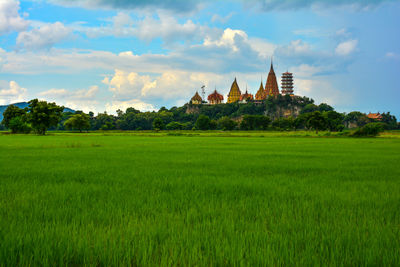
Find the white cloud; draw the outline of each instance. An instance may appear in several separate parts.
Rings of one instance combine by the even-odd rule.
[[[64,25],[60,22],[56,22],[52,24],[43,24],[39,27],[33,29],[29,31],[20,32],[18,36],[16,41],[18,46],[29,50],[33,49],[49,49],[54,45],[70,37],[72,30]]]
[[[352,97],[349,92],[345,93],[333,87],[328,81],[321,79],[317,79],[295,79],[295,93],[298,95],[302,95],[313,98],[317,103],[326,103],[333,106],[338,105],[345,105],[352,102]]]
[[[136,99],[130,99],[132,100],[122,101],[113,101],[110,103],[106,103],[105,107],[106,107],[106,112],[115,114],[117,109],[123,110],[123,111],[130,107],[133,107],[138,110],[143,111],[152,111],[156,110],[154,106],[152,104],[146,103],[140,100]]]
[[[357,50],[356,49],[358,44],[358,40],[354,39],[355,40],[349,40],[341,43],[336,47],[335,51],[337,55],[344,56],[348,55],[352,53]]]
[[[211,19],[212,22],[218,22],[224,24],[228,22],[235,13],[233,12],[232,12],[225,16],[222,16],[218,14],[214,14]]]
[[[8,82],[6,81],[0,81],[0,104],[8,104],[18,102],[26,101],[27,93],[27,89],[20,86],[19,86],[17,82],[13,81]]]
[[[114,94],[114,98],[118,100],[123,100],[133,98],[137,98],[143,96],[145,91],[149,88],[154,88],[157,82],[152,81],[149,75],[144,75],[142,76],[135,72],[128,72],[121,70],[116,69],[114,75],[110,78],[104,78],[103,83],[109,86],[109,90]]]
[[[14,31],[20,31],[24,30],[28,27],[29,23],[29,22],[25,20],[20,16],[18,12],[20,8],[19,3],[19,1],[13,0],[0,0],[0,34],[8,33]]]
[[[387,52],[385,55],[385,57],[389,59],[400,60],[400,54],[393,52]]]
[[[54,101],[63,106],[74,109],[82,110],[85,112],[94,111],[98,110],[99,101],[97,99],[99,91],[99,86],[92,86],[88,89],[82,89],[73,91],[64,89],[52,89],[45,91],[39,93],[38,95],[42,98],[48,101]]]
[[[142,40],[149,42],[159,37],[166,44],[177,41],[199,41],[209,35],[214,36],[222,31],[221,30],[202,25],[195,23],[191,20],[187,20],[183,23],[179,23],[177,19],[171,14],[161,11],[157,12],[158,17],[156,18],[152,15],[145,16],[143,19],[134,21],[130,15],[121,11],[115,16],[110,19],[107,19],[111,24],[99,27],[88,27],[80,25],[75,25],[75,30],[83,32],[90,38],[94,38],[104,36],[131,37],[134,36]]]

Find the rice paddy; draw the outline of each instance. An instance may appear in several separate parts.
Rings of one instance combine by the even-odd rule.
[[[398,266],[400,261],[400,139],[397,133],[386,134],[379,138],[314,137],[310,136],[256,133],[193,133],[171,133],[123,134],[119,133],[57,134],[46,136],[24,135],[0,135],[0,266],[78,266],[85,265],[108,266],[239,266],[264,266],[268,265],[303,266],[319,265],[338,266]]]

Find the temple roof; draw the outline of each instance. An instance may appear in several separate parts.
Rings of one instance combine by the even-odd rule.
[[[219,94],[216,90],[211,94],[209,95],[207,99],[210,101],[213,100],[218,100],[222,101],[224,99],[223,96],[224,95]]]
[[[190,99],[193,101],[200,101],[201,103],[202,99],[201,96],[197,93],[199,92],[194,93],[196,94]]]
[[[256,94],[256,100],[261,100],[265,99],[265,91],[262,81],[261,82],[259,89]]]
[[[271,59],[271,64],[270,71],[268,75],[267,82],[265,88],[266,94],[269,95],[278,95],[279,93],[279,89],[275,73],[273,68],[273,64]]]
[[[244,100],[245,99],[253,99],[253,95],[248,93],[247,89],[246,88],[246,92],[240,96],[240,101]]]
[[[233,82],[230,90],[229,95],[241,95],[241,92],[237,82],[236,77],[235,78],[234,82]]]
[[[382,115],[378,112],[379,113],[369,113],[367,116],[368,118],[373,119],[379,120],[382,119]]]

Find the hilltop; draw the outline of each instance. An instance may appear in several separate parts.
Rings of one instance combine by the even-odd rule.
[[[3,119],[3,113],[7,108],[8,106],[13,105],[18,107],[19,108],[23,109],[29,106],[29,103],[27,102],[17,102],[19,103],[14,103],[7,105],[0,105],[0,123]],[[64,112],[68,112],[75,113],[75,110],[71,109],[67,107],[65,109],[64,107]]]

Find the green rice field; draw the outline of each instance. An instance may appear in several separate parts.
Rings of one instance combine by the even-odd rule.
[[[377,138],[359,138],[337,137],[300,133],[248,133],[244,132],[224,133],[91,133],[87,134],[67,133],[51,133],[47,136],[0,134],[0,266],[400,266],[400,133],[387,133]]]

